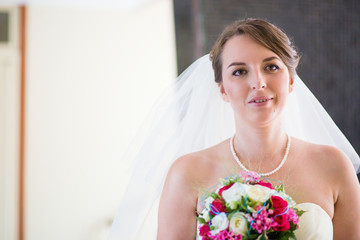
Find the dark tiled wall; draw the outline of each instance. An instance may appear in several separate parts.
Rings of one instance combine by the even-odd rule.
[[[192,61],[198,57],[200,48],[201,55],[208,53],[212,45],[224,26],[238,19],[249,17],[262,18],[268,20],[283,29],[294,41],[302,57],[298,71],[299,75],[317,97],[352,144],[358,153],[360,152],[360,25],[360,0],[320,0],[316,1],[310,0],[273,0],[269,1],[253,0],[174,0],[178,62],[179,73],[183,71]]]

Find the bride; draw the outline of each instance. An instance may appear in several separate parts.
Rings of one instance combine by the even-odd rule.
[[[134,144],[136,155],[129,157],[134,157],[133,174],[112,227],[109,239],[154,239],[156,234],[158,240],[197,239],[197,212],[201,211],[199,205],[203,190],[209,189],[218,183],[219,179],[241,171],[254,171],[266,177],[280,181],[299,208],[306,211],[300,218],[299,229],[294,232],[299,240],[320,239],[360,239],[360,189],[356,174],[360,164],[359,156],[316,99],[297,76],[296,72],[299,56],[286,35],[274,25],[262,20],[248,19],[237,21],[227,27],[219,37],[210,54],[201,58],[193,64],[178,78],[177,82],[160,101],[149,118],[153,118],[153,122],[148,124],[147,133],[140,136],[141,145]]]
[[[208,189],[217,184],[219,180],[236,172],[251,170],[282,182],[288,194],[298,203],[313,203],[304,215],[312,213],[318,207],[324,211],[323,221],[332,220],[334,239],[360,239],[360,189],[353,166],[344,153],[334,147],[310,143],[288,135],[283,126],[283,114],[288,99],[294,89],[296,78],[296,69],[299,57],[286,36],[278,29],[265,21],[255,20],[237,21],[223,31],[211,52],[211,59],[222,100],[230,104],[234,112],[235,126],[235,136],[209,148],[180,157],[173,164],[168,173],[162,193],[159,208],[158,239],[194,239],[197,231],[196,212],[201,210],[198,203],[201,198],[200,189]],[[331,221],[324,229],[319,229],[317,225],[307,226],[308,235],[300,235],[301,239],[310,239],[312,232],[321,231],[314,239],[329,239],[328,232],[332,230]],[[233,153],[229,145],[233,146]],[[306,225],[300,224],[300,228]]]

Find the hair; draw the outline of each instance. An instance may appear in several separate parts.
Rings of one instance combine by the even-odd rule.
[[[296,76],[296,71],[300,58],[293,44],[284,32],[274,25],[264,20],[258,19],[253,19],[249,19],[239,20],[226,27],[216,41],[210,53],[210,57],[215,76],[215,80],[218,84],[222,82],[222,53],[225,45],[228,40],[235,36],[246,35],[250,37],[261,45],[277,54],[287,67],[292,76]]]

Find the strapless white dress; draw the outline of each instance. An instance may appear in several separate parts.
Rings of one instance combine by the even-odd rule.
[[[332,221],[330,217],[320,206],[313,203],[302,203],[296,205],[296,208],[306,211],[300,218],[299,224],[299,228],[294,232],[298,240],[333,240],[333,228]],[[198,231],[196,239],[201,239]]]
[[[299,224],[299,228],[294,232],[298,240],[333,240],[333,228],[332,221],[330,217],[320,206],[313,203],[302,203],[295,206],[302,210],[306,211],[300,218]]]

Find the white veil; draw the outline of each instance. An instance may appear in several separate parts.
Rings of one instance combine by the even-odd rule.
[[[221,99],[218,87],[214,80],[214,75],[209,55],[205,55],[196,61],[178,77],[176,82],[157,103],[146,120],[145,126],[141,129],[138,137],[131,146],[126,157],[132,159],[133,163],[132,176],[110,231],[109,240],[118,239],[155,239],[157,228],[157,216],[158,202],[166,175],[170,166],[179,156],[211,146],[232,136],[235,131],[233,115],[231,107]],[[290,95],[289,101],[285,110],[284,126],[289,135],[311,142],[335,146],[343,151],[353,163],[355,170],[359,172],[360,161],[359,157],[351,145],[318,101],[300,79],[296,76],[294,90]]]

